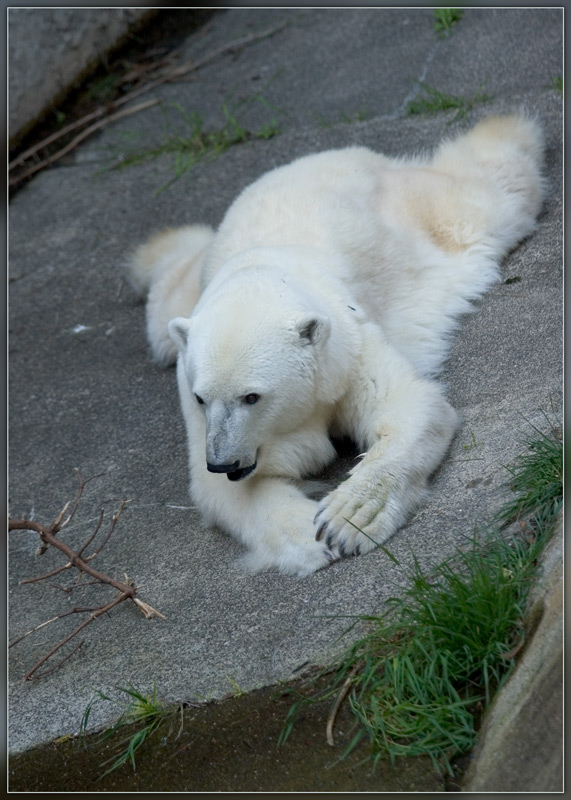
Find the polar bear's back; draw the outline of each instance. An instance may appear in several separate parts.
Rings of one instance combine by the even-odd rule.
[[[375,198],[379,193],[384,172],[392,160],[363,147],[353,147],[310,155],[270,171],[244,190],[229,209],[220,227],[206,266],[203,285],[207,284],[223,263],[237,253],[256,247],[297,245],[338,253],[343,247],[338,239],[345,231],[353,247],[363,234],[367,223],[378,225],[370,216],[375,204]]]
[[[146,247],[149,258],[138,258],[142,279],[152,284],[148,316],[167,337],[164,321],[174,311],[173,298],[186,314],[216,276],[222,280],[229,269],[219,272],[224,264],[240,269],[248,264],[254,249],[261,267],[275,273],[279,297],[284,269],[324,297],[335,283],[344,304],[361,307],[370,320],[381,326],[388,339],[425,375],[437,374],[448,349],[448,339],[459,315],[470,309],[470,301],[480,296],[499,275],[498,262],[506,252],[533,229],[544,191],[541,169],[543,146],[539,125],[521,113],[485,119],[469,132],[442,144],[433,156],[393,159],[358,146],[306,156],[266,174],[244,190],[230,208],[216,234],[207,229],[200,234],[200,252],[193,260],[190,291],[181,291],[179,276],[170,267],[163,280],[157,280],[165,260],[155,257],[169,241],[168,263],[177,250],[172,234]],[[188,245],[186,234],[181,238],[186,262]],[[192,228],[192,251],[198,238]],[[153,304],[160,306],[162,313],[151,312]],[[302,263],[295,250],[305,250]]]
[[[436,374],[448,349],[448,337],[459,315],[471,309],[470,301],[480,296],[499,276],[499,260],[534,228],[544,189],[541,171],[543,144],[539,124],[521,113],[485,119],[465,134],[442,144],[433,155],[395,160],[361,147],[329,151],[305,157],[270,172],[243,191],[228,212],[210,249],[203,275],[203,289],[226,261],[236,254],[256,247],[286,248],[293,245],[316,248],[320,253],[336,256],[330,260],[331,271],[345,283],[347,291],[385,331],[394,345],[413,361],[422,374]]]

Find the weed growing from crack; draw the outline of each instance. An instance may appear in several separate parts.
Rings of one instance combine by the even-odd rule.
[[[563,79],[561,75],[553,76],[550,83],[547,88],[555,89],[557,91],[562,94],[563,90]]]
[[[316,120],[320,128],[331,128],[338,124],[352,124],[366,120],[369,115],[367,111],[362,108],[353,114],[349,114],[343,111],[339,116],[338,122],[331,121],[324,115],[320,114],[316,116]]]
[[[281,132],[275,117],[258,129],[253,131],[245,127],[241,121],[241,114],[252,102],[258,102],[270,109],[280,113],[259,93],[233,106],[229,101],[223,104],[222,109],[225,121],[219,128],[210,131],[205,129],[203,120],[198,112],[185,110],[179,103],[173,103],[160,106],[164,116],[165,135],[158,144],[148,147],[116,147],[112,149],[120,151],[113,165],[106,169],[122,169],[147,162],[162,156],[171,156],[174,172],[174,177],[156,191],[155,195],[160,194],[200,162],[213,160],[219,157],[232,146],[249,141],[270,139]],[[166,109],[174,109],[182,123],[182,133],[175,131],[166,113]],[[123,142],[129,139],[133,140],[138,137],[128,134],[123,136]]]
[[[117,743],[118,754],[113,756],[103,763],[102,767],[112,762],[101,777],[130,762],[135,772],[136,766],[135,755],[144,742],[161,726],[167,721],[173,723],[178,717],[182,728],[183,710],[182,704],[167,704],[157,699],[156,684],[151,695],[146,695],[131,686],[127,688],[117,687],[120,692],[127,696],[126,702],[111,697],[98,690],[93,698],[89,703],[83,716],[80,728],[80,733],[85,740],[89,720],[94,703],[102,700],[110,702],[120,707],[122,711],[116,722],[102,733],[101,738],[107,739],[116,735],[119,730],[129,725],[135,725],[137,729],[133,734]]]
[[[442,37],[448,36],[450,33],[453,25],[457,23],[463,16],[464,12],[460,9],[448,8],[439,8],[434,10],[433,14],[434,20],[434,29],[437,34]]]
[[[425,94],[418,98],[409,102],[406,108],[407,115],[428,113],[432,114],[456,108],[457,112],[449,124],[453,123],[460,119],[464,119],[469,111],[479,104],[489,102],[494,98],[490,95],[485,94],[483,90],[485,82],[480,85],[476,93],[471,97],[456,96],[441,91],[422,82],[418,82]]]
[[[531,516],[542,525],[558,515],[562,507],[563,491],[562,434],[558,428],[551,426],[549,432],[545,433],[535,426],[531,426],[535,432],[526,438],[526,451],[518,457],[512,466],[507,467],[511,477],[509,484],[512,491],[516,493],[516,498],[501,509],[496,518],[497,522],[504,526],[516,520]]]

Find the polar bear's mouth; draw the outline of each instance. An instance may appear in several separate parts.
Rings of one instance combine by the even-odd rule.
[[[257,461],[252,465],[233,471],[227,473],[227,476],[230,481],[237,481],[241,480],[245,478],[249,475],[256,469],[257,465]]]
[[[230,481],[239,481],[249,476],[257,467],[257,457],[253,464],[241,468],[239,467],[240,461],[238,460],[232,463],[222,464],[215,464],[207,461],[207,471],[214,473],[225,473]]]

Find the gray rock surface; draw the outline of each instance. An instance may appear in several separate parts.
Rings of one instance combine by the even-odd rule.
[[[119,45],[129,31],[143,23],[153,12],[146,8],[37,8],[9,8],[8,13],[9,135],[11,143],[25,134],[44,112],[61,100],[66,93],[105,57],[110,50]]]
[[[75,492],[74,468],[99,477],[87,485],[76,519],[62,537],[76,548],[86,540],[103,505],[108,519],[122,497],[130,500],[109,542],[94,564],[120,580],[126,572],[140,588],[140,596],[167,617],[146,621],[132,604],[123,604],[85,629],[82,649],[44,680],[22,683],[23,673],[79,620],[71,616],[36,631],[10,650],[9,745],[13,753],[67,733],[76,733],[93,691],[131,684],[173,700],[226,696],[233,691],[232,680],[245,690],[286,680],[307,663],[323,663],[346,646],[347,615],[376,612],[402,585],[415,555],[425,567],[446,557],[507,498],[505,466],[521,451],[530,423],[545,427],[545,412],[560,418],[562,373],[562,96],[550,84],[562,72],[562,11],[558,9],[469,9],[447,39],[437,38],[429,9],[234,9],[216,15],[205,30],[189,37],[182,59],[199,58],[247,34],[288,23],[274,35],[220,56],[187,78],[149,93],[164,103],[112,125],[76,150],[75,162],[39,174],[13,198],[10,214],[10,514],[50,522]],[[173,370],[161,371],[150,359],[144,335],[144,310],[123,278],[121,266],[127,251],[159,227],[197,221],[217,225],[236,193],[266,170],[311,152],[358,143],[396,156],[432,147],[462,126],[451,111],[432,116],[406,116],[406,102],[420,93],[419,80],[455,95],[474,96],[483,82],[493,100],[468,111],[467,122],[522,106],[538,116],[545,128],[548,195],[536,232],[505,259],[500,281],[461,323],[442,377],[464,424],[434,481],[431,500],[389,544],[404,568],[400,571],[383,552],[345,560],[303,581],[274,573],[248,575],[239,566],[240,546],[222,533],[207,529],[188,501],[185,438]],[[47,572],[63,563],[58,553],[36,556],[37,539],[31,532],[12,532],[9,537],[10,640],[77,605],[98,605],[110,597],[102,587],[86,586],[70,595],[39,582],[20,586],[20,580]],[[216,160],[202,161],[159,194],[175,175],[174,157],[167,155],[121,170],[105,171],[128,147],[159,144],[173,131],[184,132],[184,118],[174,104],[201,115],[206,131],[224,123],[224,103],[254,132],[275,119],[283,132],[270,140],[256,139],[234,146]],[[115,710],[97,706],[91,724],[109,724]],[[332,476],[343,474],[352,461],[345,457]],[[560,745],[560,728],[554,726],[550,747]],[[546,737],[537,743],[537,760],[548,745]],[[69,586],[72,576],[59,576],[60,585]]]
[[[470,767],[465,776],[464,792],[563,792],[563,630],[563,531],[561,525],[544,555],[540,579],[530,599],[530,617],[539,619],[538,625],[513,674],[497,696],[486,717]]]

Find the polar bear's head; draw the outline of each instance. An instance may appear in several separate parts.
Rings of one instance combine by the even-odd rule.
[[[274,286],[270,287],[258,279],[254,282],[242,280],[226,281],[225,290],[211,294],[206,302],[201,302],[190,318],[179,317],[169,322],[169,332],[178,349],[193,403],[206,417],[206,465],[210,472],[225,473],[231,481],[244,479],[253,474],[264,455],[264,446],[276,438],[298,430],[314,412],[323,395],[324,353],[332,330],[329,318],[318,311],[309,310],[297,297],[297,304],[285,291],[276,295]]]

